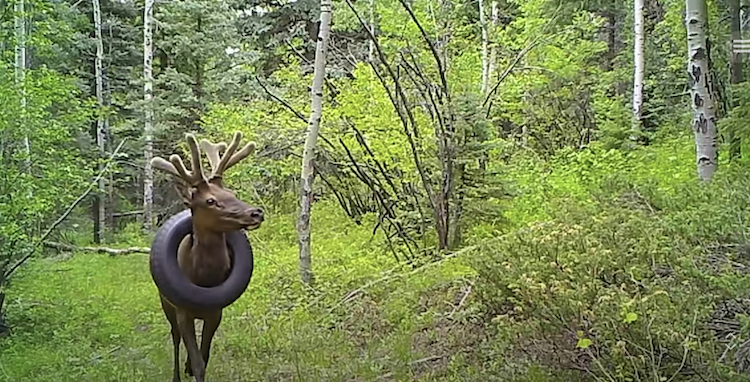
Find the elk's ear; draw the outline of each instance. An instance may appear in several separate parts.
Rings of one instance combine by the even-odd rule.
[[[190,208],[192,203],[192,193],[189,186],[186,184],[172,184],[175,190],[182,201],[187,208]]]

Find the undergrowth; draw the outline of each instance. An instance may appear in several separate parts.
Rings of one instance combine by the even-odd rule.
[[[746,222],[750,219],[750,183],[745,169],[727,167],[709,184],[701,184],[695,179],[692,154],[684,142],[675,141],[630,153],[595,148],[577,153],[565,153],[551,163],[551,173],[533,167],[524,177],[545,176],[545,181],[523,183],[509,213],[530,213],[539,219],[517,219],[519,228],[495,240],[481,240],[472,262],[477,271],[476,290],[491,335],[512,345],[506,353],[559,370],[580,370],[582,380],[611,381],[710,381],[747,380],[748,351],[746,324],[749,259]]]
[[[576,152],[564,152],[547,162],[523,152],[491,165],[513,198],[487,202],[506,218],[467,226],[466,246],[441,261],[414,268],[395,263],[378,235],[371,235],[372,215],[360,226],[348,221],[332,202],[316,203],[313,224],[314,289],[302,288],[297,276],[297,250],[293,215],[271,216],[261,229],[250,234],[257,267],[248,291],[226,311],[212,351],[208,379],[219,381],[390,381],[743,381],[750,366],[748,274],[750,255],[746,224],[750,216],[750,183],[746,169],[725,166],[710,185],[695,180],[694,153],[689,140],[679,139],[632,151],[609,150],[598,146]],[[113,256],[79,254],[36,259],[19,273],[9,289],[8,318],[14,331],[0,342],[0,381],[167,381],[171,375],[171,340],[148,269],[146,255]],[[134,231],[124,231],[120,240],[143,241]]]
[[[297,280],[297,250],[293,216],[270,216],[264,226],[250,235],[254,251],[256,268],[249,288],[239,300],[225,310],[223,322],[215,338],[208,373],[210,380],[225,381],[268,380],[344,381],[359,377],[368,380],[387,374],[400,379],[423,373],[435,361],[450,364],[453,353],[433,354],[413,337],[416,333],[443,338],[442,345],[447,349],[464,338],[450,338],[454,333],[438,333],[437,328],[429,329],[433,318],[453,305],[441,299],[444,293],[459,293],[471,271],[467,266],[429,267],[405,277],[395,277],[411,270],[396,264],[377,236],[373,238],[368,227],[355,225],[344,219],[331,204],[319,203],[313,222],[316,283],[313,290],[304,289]],[[15,277],[9,289],[8,320],[13,329],[9,337],[0,340],[0,381],[152,381],[171,379],[171,341],[167,322],[160,310],[158,295],[149,274],[147,254],[112,257],[104,255],[76,254],[34,260]],[[421,300],[432,291],[441,291],[441,297],[434,301]]]

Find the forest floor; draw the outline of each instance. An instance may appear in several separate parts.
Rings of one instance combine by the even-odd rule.
[[[750,348],[741,322],[750,314],[750,260],[747,223],[750,219],[750,180],[745,165],[727,166],[709,185],[696,182],[692,142],[687,137],[628,153],[598,148],[567,153],[546,160],[524,157],[507,160],[495,173],[508,197],[483,197],[468,205],[465,247],[440,261],[413,268],[398,264],[372,232],[373,216],[357,226],[328,201],[316,204],[313,219],[314,289],[304,289],[299,281],[294,214],[270,216],[260,229],[250,233],[256,268],[247,292],[227,309],[216,336],[207,373],[209,381],[483,381],[528,382],[621,380],[744,381],[743,365],[750,364]],[[172,347],[168,323],[162,313],[145,254],[117,256],[61,253],[35,259],[14,276],[8,289],[7,320],[13,331],[0,341],[0,382],[102,381],[169,381],[172,375]],[[149,245],[135,230],[126,232],[116,241],[124,246]]]
[[[226,309],[214,342],[208,373],[209,381],[291,381],[420,380],[467,380],[481,371],[464,367],[473,347],[486,340],[482,327],[467,324],[462,310],[469,306],[471,269],[461,263],[460,255],[434,266],[417,269],[401,268],[371,237],[371,224],[358,226],[342,218],[330,219],[336,207],[320,205],[313,221],[316,291],[302,290],[297,279],[297,250],[293,215],[270,217],[261,229],[251,234],[256,266],[250,286],[238,301]],[[172,347],[168,324],[161,310],[157,292],[149,274],[147,254],[117,256],[77,253],[36,260],[20,271],[9,289],[8,319],[13,329],[10,337],[0,340],[0,381],[169,381],[172,375]],[[181,369],[186,355],[183,347]]]

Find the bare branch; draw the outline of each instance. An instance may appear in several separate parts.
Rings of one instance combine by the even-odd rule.
[[[302,114],[293,108],[289,103],[272,93],[263,83],[258,76],[255,76],[256,80],[264,91],[272,98],[284,106],[294,114],[298,118],[306,124],[307,124],[307,118]]]
[[[521,50],[515,58],[504,71],[501,75],[498,81],[488,93],[484,101],[482,107],[486,106],[490,99],[494,94],[502,83],[518,64],[523,57],[531,50],[539,44],[539,41],[534,41],[528,45]]]
[[[394,273],[398,268],[394,268],[384,272],[385,276],[367,283],[363,286],[349,292],[345,297],[328,310],[332,313],[339,306],[352,300],[360,294],[366,292],[364,291],[378,284],[394,279],[407,277],[441,264],[450,259],[467,253],[480,247],[476,245],[472,245],[459,250],[444,256],[439,260],[433,261],[404,273]],[[492,241],[496,241],[502,237],[502,236],[489,240]]]
[[[446,74],[442,61],[439,56],[439,54],[433,42],[432,42],[411,8],[405,0],[399,0],[402,5],[406,10],[409,14],[412,20],[416,25],[420,31],[425,41],[428,45],[433,56],[436,62],[437,67],[440,77],[443,89],[448,102],[450,102],[450,94],[447,81]]]
[[[380,45],[370,29],[353,6],[351,0],[346,0],[347,5],[355,15],[361,25],[367,32],[376,49],[380,61],[384,65],[390,76],[394,81],[395,88],[398,95],[404,104],[403,112],[397,100],[390,92],[384,79],[376,69],[375,71],[384,87],[388,92],[394,106],[401,119],[405,134],[410,146],[415,164],[421,178],[423,187],[427,194],[428,198],[433,210],[437,213],[432,187],[418,153],[415,141],[412,134],[409,130],[409,123],[411,123],[413,130],[417,129],[416,121],[408,105],[406,105],[407,99],[401,86]],[[375,65],[371,62],[371,66],[375,69]]]
[[[302,114],[296,110],[295,110],[293,106],[281,98],[272,93],[261,81],[256,75],[256,80],[267,94],[276,101],[280,103],[290,111],[298,118],[302,121],[307,125],[308,121],[306,117]],[[321,133],[319,133],[319,137],[327,144],[331,147],[336,147]]]

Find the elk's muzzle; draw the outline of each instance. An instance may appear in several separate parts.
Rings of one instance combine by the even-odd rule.
[[[249,230],[253,230],[258,228],[264,220],[264,214],[262,209],[254,207],[247,207],[241,214],[240,220],[242,227]]]

